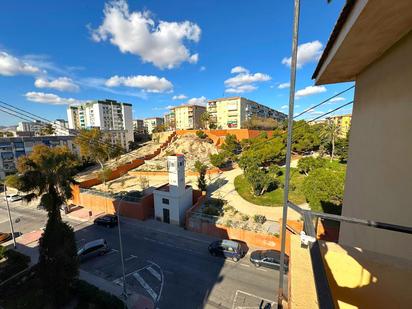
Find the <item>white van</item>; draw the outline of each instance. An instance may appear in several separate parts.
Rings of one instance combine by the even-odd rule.
[[[106,254],[109,250],[106,240],[102,239],[98,239],[87,243],[82,247],[78,250],[77,255],[79,259],[86,257],[98,255],[102,255]]]

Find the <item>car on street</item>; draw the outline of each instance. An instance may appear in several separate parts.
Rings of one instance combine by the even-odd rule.
[[[87,257],[91,257],[99,255],[103,255],[110,251],[109,250],[107,243],[108,242],[104,239],[96,239],[96,240],[88,242],[78,250],[77,255],[79,259],[80,260],[81,260]]]
[[[250,256],[250,262],[256,266],[256,267],[260,267],[261,266],[273,269],[279,269],[280,265],[280,251],[274,250],[258,250],[253,252],[252,252]],[[288,270],[288,265],[289,259],[287,255],[285,255],[285,272],[289,271]]]
[[[99,225],[101,225],[107,227],[113,227],[117,226],[118,222],[118,219],[116,215],[112,215],[108,214],[97,218],[94,220],[94,224]]]
[[[208,249],[211,255],[216,256],[221,256],[225,258],[229,258],[236,262],[240,260],[244,255],[241,244],[237,242],[232,240],[228,240],[224,239],[225,240],[220,240],[212,242],[209,246]]]
[[[5,197],[4,198],[5,201],[7,198],[7,201],[12,202],[13,202],[17,201],[22,200],[22,196],[18,195],[19,194],[16,194],[12,195],[8,195]]]
[[[8,241],[11,239],[12,239],[12,234],[10,233],[4,233],[0,232],[0,244]]]

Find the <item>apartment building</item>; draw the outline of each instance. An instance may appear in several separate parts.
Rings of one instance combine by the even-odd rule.
[[[206,106],[186,104],[188,105],[183,105],[175,107],[170,110],[174,113],[175,124],[175,128],[178,130],[194,129],[198,129],[202,128],[201,115],[207,111]]]
[[[411,202],[412,174],[408,162],[412,149],[412,141],[410,134],[412,127],[412,93],[411,89],[412,77],[412,2],[408,0],[392,1],[349,1],[345,6],[313,75],[316,85],[355,81],[355,90],[349,146],[349,156],[346,177],[342,214],[347,217],[360,218],[404,226],[411,226],[412,211]],[[340,227],[339,243],[412,260],[412,235],[342,223]]]
[[[170,113],[166,113],[164,116],[164,121],[166,128],[168,131],[173,130],[175,130],[176,126],[175,113],[173,109]]]
[[[341,115],[333,116],[326,118],[326,122],[329,123],[333,123],[337,126],[338,130],[338,136],[342,138],[346,137],[348,132],[349,132],[351,123],[352,116],[351,114],[347,114],[345,115]]]
[[[239,129],[244,128],[245,122],[253,117],[266,118],[271,118],[280,121],[287,119],[287,115],[261,104],[242,97],[230,97],[228,98],[221,98],[208,101],[207,110],[210,115],[211,119],[216,125],[217,129]]]
[[[27,137],[6,137],[0,138],[0,179],[4,179],[5,176],[16,173],[16,169],[17,159],[21,156],[29,154],[32,150],[33,146],[37,144],[44,144],[50,147],[61,146],[67,146],[73,153],[79,154],[78,150],[73,142],[75,136],[29,136]]]
[[[97,100],[78,105],[69,106],[67,110],[69,129],[81,129],[98,128],[110,138],[113,143],[119,144],[127,150],[129,142],[134,140],[133,130],[132,109],[132,105],[128,103],[123,103],[112,100]]]
[[[35,135],[39,135],[41,130],[46,124],[47,123],[37,120],[33,121],[27,122],[19,122],[16,129],[17,132],[32,132],[34,136]]]
[[[144,127],[145,127],[148,134],[152,134],[154,129],[158,126],[164,124],[164,119],[160,117],[151,117],[153,118],[148,118],[144,119]]]
[[[145,126],[144,125],[144,120],[140,119],[137,119],[133,120],[133,130],[135,134],[139,135],[143,135],[147,134],[147,130]]]

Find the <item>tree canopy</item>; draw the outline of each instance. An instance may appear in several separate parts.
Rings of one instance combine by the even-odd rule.
[[[89,158],[93,161],[100,164],[101,168],[103,168],[103,164],[108,160],[119,155],[124,152],[124,149],[118,145],[112,144],[110,140],[106,137],[103,132],[96,128],[91,129],[82,129],[79,134],[75,139],[74,143],[79,146],[81,155]]]

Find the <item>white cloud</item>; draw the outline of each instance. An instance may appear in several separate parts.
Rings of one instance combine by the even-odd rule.
[[[232,75],[233,74],[240,73],[249,73],[249,70],[241,66],[235,66],[237,67],[233,67],[231,70]]]
[[[343,101],[346,99],[343,97],[334,97],[336,98],[332,98],[329,102],[334,102]]]
[[[235,87],[256,82],[261,82],[268,81],[272,78],[269,75],[261,73],[250,74],[248,73],[241,73],[233,77],[228,79],[224,82],[226,86]]]
[[[288,105],[282,105],[280,109],[287,109],[288,107]]]
[[[151,110],[169,110],[175,107],[176,106],[170,105],[162,107],[155,107]]]
[[[197,98],[196,97],[192,98],[187,101],[187,104],[194,105],[199,105],[206,106],[207,102],[207,101],[206,97],[202,96]]]
[[[321,42],[317,40],[311,42],[305,43],[298,46],[297,61],[297,68],[301,68],[304,65],[310,62],[314,62],[318,60],[319,60],[323,50],[323,46]],[[282,64],[284,64],[290,67],[291,65],[291,57],[286,57],[282,59]]]
[[[164,77],[160,78],[156,76],[150,75],[151,76],[146,75],[128,76],[129,77],[119,76],[115,75],[106,80],[105,85],[108,87],[114,87],[123,86],[142,89],[145,91],[153,93],[160,93],[170,91],[173,89],[173,84]]]
[[[290,83],[288,82],[284,83],[280,83],[277,88],[279,89],[283,89],[288,88],[290,87]]]
[[[102,24],[98,28],[91,31],[92,39],[97,42],[105,41],[109,40],[112,44],[117,46],[122,53],[129,53],[140,56],[143,62],[148,62],[153,64],[160,69],[166,68],[171,69],[178,66],[183,62],[196,63],[199,57],[198,54],[192,54],[185,45],[185,41],[199,42],[201,34],[201,28],[196,24],[188,21],[178,22],[172,22],[160,21],[157,23],[151,17],[148,11],[138,12],[140,11],[129,12],[129,7],[125,0],[107,2],[104,11],[104,19]]]
[[[39,103],[51,104],[55,105],[76,104],[82,103],[82,101],[80,100],[75,99],[71,98],[63,98],[51,93],[35,92],[26,92],[25,96],[27,100]]]
[[[252,85],[246,84],[248,85],[244,85],[232,88],[228,88],[224,91],[227,93],[242,93],[249,92],[253,91],[257,89],[257,87]]]
[[[73,82],[73,80],[67,77],[60,77],[56,79],[50,81],[46,78],[45,78],[40,77],[35,80],[35,86],[38,88],[50,88],[55,89],[61,91],[77,91],[79,90],[79,86]]]
[[[237,67],[232,68],[231,73],[235,73],[236,75],[224,81],[225,86],[226,88],[225,92],[230,93],[239,93],[250,92],[256,90],[257,88],[253,83],[263,82],[271,80],[271,78],[269,75],[261,73],[250,73],[248,69],[240,66],[235,66]]]
[[[172,98],[172,100],[182,100],[187,99],[187,96],[183,94],[179,94],[181,95],[174,95]]]
[[[0,75],[9,76],[13,76],[21,74],[27,74],[32,75],[41,73],[41,70],[37,67],[32,65],[5,52],[0,52]]]
[[[323,86],[308,86],[303,89],[296,91],[295,96],[297,98],[322,93],[327,91],[327,89]]]

